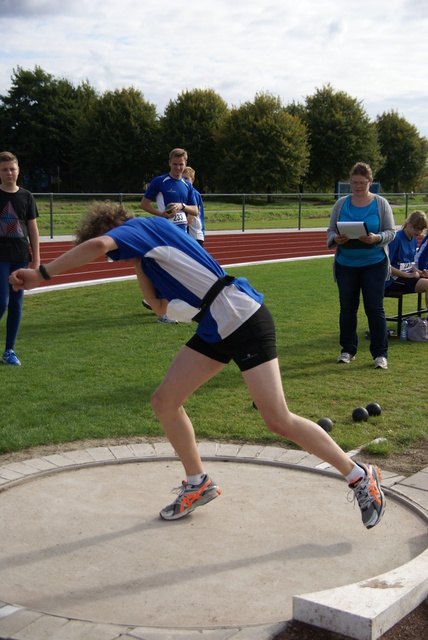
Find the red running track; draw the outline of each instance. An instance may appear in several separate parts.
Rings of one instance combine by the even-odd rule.
[[[259,262],[325,255],[334,253],[326,248],[326,231],[322,231],[308,231],[256,233],[249,232],[244,233],[207,234],[204,247],[221,265],[230,265],[251,262]],[[49,281],[44,282],[41,286],[57,285],[110,278],[116,278],[135,275],[134,268],[126,263],[118,262],[109,262],[104,258],[100,258],[85,266],[54,277]],[[41,263],[47,263],[62,254],[73,246],[72,241],[45,241],[41,240]]]

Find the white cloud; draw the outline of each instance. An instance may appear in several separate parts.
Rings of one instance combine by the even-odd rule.
[[[42,15],[54,15],[60,13],[67,13],[70,9],[70,3],[66,3],[56,0],[0,0],[0,16],[4,18],[11,17],[18,17],[23,21],[30,19],[34,16],[40,17]]]
[[[426,0],[362,0],[356,5],[335,0],[302,0],[298,3],[287,0],[269,0],[266,4],[253,0],[204,0],[191,0],[181,8],[171,0],[103,0],[70,0],[66,3],[52,0],[2,0],[0,4],[0,16],[8,18],[3,24],[4,45],[0,53],[0,94],[8,92],[13,68],[33,69],[36,64],[56,77],[66,77],[76,84],[86,80],[100,91],[133,86],[141,90],[147,100],[155,104],[159,113],[183,90],[197,88],[213,88],[231,106],[253,99],[257,92],[268,91],[281,97],[284,102],[300,101],[326,83],[362,101],[371,118],[394,107],[428,137],[426,73],[428,10]]]

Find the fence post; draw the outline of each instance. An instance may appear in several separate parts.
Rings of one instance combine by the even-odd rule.
[[[51,193],[49,194],[50,204],[50,236],[52,240],[53,238],[53,193]]]
[[[243,194],[242,207],[242,232],[246,231],[245,230],[245,194]]]
[[[406,197],[405,214],[405,219],[407,219],[408,215],[408,195],[410,194],[406,193],[405,195]]]
[[[298,222],[298,230],[301,230],[301,213],[302,199],[302,195],[303,194],[299,193],[299,205]]]

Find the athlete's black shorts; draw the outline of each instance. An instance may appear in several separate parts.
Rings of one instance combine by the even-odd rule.
[[[404,293],[415,292],[415,288],[417,283],[420,279],[419,277],[406,278],[402,277],[398,277],[391,285],[386,288],[386,292],[402,292]]]
[[[226,364],[232,360],[236,363],[241,371],[248,370],[277,357],[276,336],[274,322],[270,312],[263,303],[259,310],[254,314],[239,328],[223,340],[215,343],[209,343],[203,340],[196,334],[186,343],[188,347],[214,360]]]

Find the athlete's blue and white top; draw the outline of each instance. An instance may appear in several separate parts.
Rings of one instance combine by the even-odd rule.
[[[198,214],[187,227],[188,232],[194,239],[204,241],[205,235],[205,226],[204,207],[202,197],[200,193],[195,188],[194,190],[195,196],[198,208]]]
[[[157,298],[163,298],[169,301],[179,299],[194,307],[198,308],[202,299],[219,277],[227,275],[223,269],[194,239],[180,231],[165,218],[155,217],[133,218],[106,233],[117,243],[118,249],[107,253],[112,260],[140,258],[143,272],[154,285]],[[238,277],[229,285],[225,287],[215,299],[195,331],[205,342],[214,343],[223,340],[237,329],[260,308],[264,296],[253,288],[245,278]]]
[[[415,256],[415,265],[419,270],[423,270],[428,269],[428,235],[426,235],[419,246],[419,248]]]
[[[164,174],[154,178],[149,185],[144,195],[149,201],[156,201],[158,210],[162,213],[170,203],[181,203],[185,205],[197,205],[197,201],[191,183],[182,178],[179,180],[172,178],[170,174]],[[171,220],[173,224],[187,232],[187,214],[183,211],[178,211]]]
[[[411,273],[415,264],[415,257],[417,246],[417,241],[416,237],[408,238],[403,228],[396,235],[393,241],[389,245],[389,254],[391,265],[402,272]],[[385,284],[386,289],[400,276],[392,276]]]

